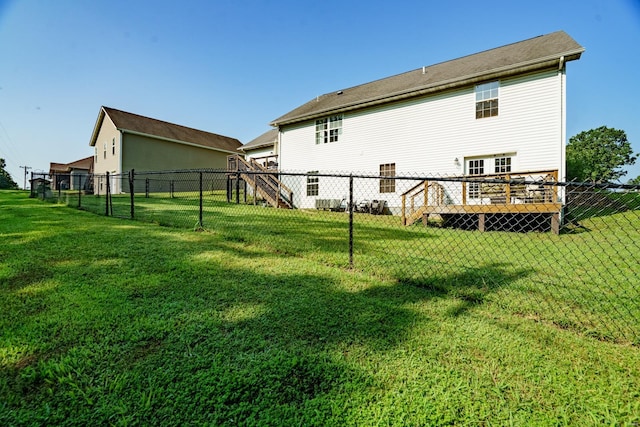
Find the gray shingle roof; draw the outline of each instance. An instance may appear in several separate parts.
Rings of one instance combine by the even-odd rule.
[[[158,137],[174,141],[184,142],[224,151],[231,152],[235,152],[242,145],[240,141],[234,138],[224,136],[175,124],[103,106],[101,109],[99,117],[90,142],[91,146],[95,145],[98,131],[104,118],[104,114],[108,115],[118,129],[127,132],[131,132]]]
[[[271,129],[241,147],[240,148],[241,151],[245,151],[249,149],[255,149],[274,145],[277,140],[278,136],[278,129]]]
[[[73,169],[84,169],[92,172],[94,157],[90,156],[67,164],[51,162],[50,165],[50,173],[64,173],[69,172]]]
[[[585,49],[562,30],[552,33],[452,60],[422,68],[350,88],[336,91],[318,97],[274,120],[270,125],[275,126],[299,122],[337,113],[427,94],[521,73],[559,66],[560,61],[571,61],[579,58]]]

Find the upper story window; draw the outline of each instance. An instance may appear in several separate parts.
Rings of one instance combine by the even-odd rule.
[[[380,178],[379,187],[379,193],[395,193],[395,179],[384,178]],[[380,177],[395,177],[395,163],[388,164],[380,164]]]
[[[106,159],[107,147],[107,143],[105,143],[107,142],[103,143],[103,158]]]
[[[337,142],[342,132],[342,127],[343,115],[336,115],[329,117],[316,120],[316,124],[315,128],[316,132],[316,137],[315,142],[318,144],[332,142]]]
[[[112,155],[115,155],[115,138],[113,138],[112,141]]]
[[[476,119],[495,116],[498,116],[498,104],[499,82],[497,81],[476,85],[475,89],[476,101]]]
[[[98,150],[97,146],[94,146],[94,160],[97,164],[98,160]]]

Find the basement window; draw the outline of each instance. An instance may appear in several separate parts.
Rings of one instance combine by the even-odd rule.
[[[498,114],[498,104],[499,82],[497,81],[476,85],[475,89],[476,101],[476,119],[497,116]]]

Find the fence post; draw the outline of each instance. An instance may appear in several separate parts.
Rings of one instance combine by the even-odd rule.
[[[134,204],[134,199],[135,201],[134,193],[134,187],[135,173],[133,168],[129,172],[129,179],[130,201],[130,211],[131,219],[135,219],[134,212],[135,209]]]
[[[203,173],[201,170],[199,173],[199,227],[202,228],[203,226]]]
[[[82,207],[81,206],[82,189],[83,185],[79,185],[78,192],[78,208]]]
[[[240,173],[238,170],[236,173],[236,180],[235,184],[236,190],[236,204],[239,204],[240,202],[239,192],[240,190]]]
[[[353,268],[354,264],[353,263],[353,203],[353,174],[350,174],[349,179],[349,204],[348,202],[349,210],[349,268]]]
[[[145,180],[145,198],[149,198],[149,179],[148,176]]]
[[[109,217],[109,209],[110,189],[110,175],[108,171],[106,173],[106,188],[105,207],[105,215]]]

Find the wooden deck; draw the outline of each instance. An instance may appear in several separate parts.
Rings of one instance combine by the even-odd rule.
[[[430,217],[438,215],[442,217],[469,215],[476,217],[478,230],[485,231],[487,215],[506,214],[523,217],[527,215],[550,217],[550,230],[559,234],[562,205],[559,201],[558,188],[554,185],[557,181],[557,170],[544,170],[502,174],[493,174],[459,177],[460,181],[453,178],[444,181],[435,179],[423,181],[406,192],[402,196],[402,221],[404,225],[410,225],[420,220],[428,226]]]

